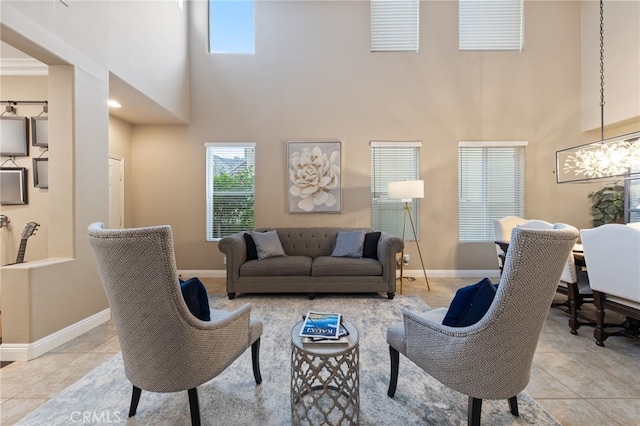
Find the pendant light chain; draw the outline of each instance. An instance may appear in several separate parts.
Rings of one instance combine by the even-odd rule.
[[[600,95],[601,129],[601,140],[604,140],[604,107],[605,103],[604,98],[604,1],[600,0]]]

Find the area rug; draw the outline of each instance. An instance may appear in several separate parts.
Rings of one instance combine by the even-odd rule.
[[[386,395],[389,377],[389,358],[385,335],[388,325],[401,321],[401,313],[404,308],[419,311],[428,308],[418,296],[397,296],[393,301],[377,295],[337,296],[319,296],[314,301],[300,295],[239,297],[231,301],[222,296],[210,298],[211,307],[232,310],[247,302],[252,304],[251,314],[264,322],[260,359],[263,381],[261,385],[256,385],[252,373],[250,351],[246,352],[219,376],[198,388],[202,421],[204,425],[291,425],[290,400],[290,329],[309,310],[340,312],[359,329],[360,337],[360,425],[463,425],[467,423],[467,397],[442,385],[402,356],[396,395],[393,399]],[[20,421],[18,425],[128,424],[133,425],[190,425],[187,392],[160,394],[143,391],[136,416],[127,420],[131,386],[124,374],[121,355],[117,354]],[[482,423],[488,425],[558,425],[557,421],[523,391],[518,397],[520,417],[510,415],[507,401],[483,401]]]

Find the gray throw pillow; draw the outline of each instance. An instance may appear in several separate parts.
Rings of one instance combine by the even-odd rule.
[[[283,248],[276,231],[272,230],[273,231],[261,232],[257,232],[251,231],[250,233],[255,243],[257,251],[258,260],[266,259],[271,257],[284,256],[286,255]]]
[[[338,231],[336,239],[336,244],[331,256],[338,257],[346,257],[361,258],[363,254],[363,248],[365,236],[365,230],[359,231]]]

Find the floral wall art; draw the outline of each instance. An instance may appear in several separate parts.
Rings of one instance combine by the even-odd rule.
[[[289,213],[341,213],[341,142],[288,142],[288,175]]]

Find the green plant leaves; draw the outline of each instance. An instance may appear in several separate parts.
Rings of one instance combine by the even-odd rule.
[[[620,185],[612,185],[604,187],[597,191],[592,192],[587,196],[592,202],[592,206],[590,210],[593,226],[596,227],[608,223],[623,223],[624,215],[624,187]]]

